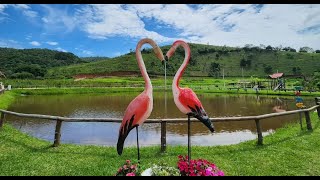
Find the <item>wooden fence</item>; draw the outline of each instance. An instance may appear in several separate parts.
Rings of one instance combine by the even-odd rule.
[[[211,122],[220,122],[243,121],[254,120],[256,125],[257,135],[258,137],[257,144],[262,146],[263,142],[262,130],[260,122],[261,120],[273,117],[277,117],[287,115],[295,114],[304,113],[305,115],[307,130],[312,130],[312,126],[310,116],[310,111],[314,111],[316,108],[318,113],[318,117],[320,118],[320,97],[315,97],[316,105],[310,108],[306,109],[302,109],[283,112],[266,114],[255,116],[230,117],[225,117],[211,118]],[[56,125],[55,130],[53,147],[57,147],[60,143],[62,122],[114,122],[121,123],[123,119],[115,118],[68,118],[64,117],[43,115],[35,114],[26,114],[14,112],[9,111],[0,109],[1,116],[0,117],[0,128],[2,128],[6,115],[11,115],[19,117],[43,119],[56,121]],[[167,123],[188,123],[187,118],[181,118],[177,119],[148,119],[145,123],[161,123],[161,152],[164,152],[166,149],[166,127]],[[192,117],[191,122],[200,122],[200,121]]]

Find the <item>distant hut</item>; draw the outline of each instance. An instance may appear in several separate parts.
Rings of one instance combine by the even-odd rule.
[[[275,73],[271,75],[269,75],[269,79],[270,78],[272,79],[271,84],[270,86],[272,90],[277,91],[275,90],[280,90],[285,89],[285,81],[283,77],[284,77],[284,73]]]

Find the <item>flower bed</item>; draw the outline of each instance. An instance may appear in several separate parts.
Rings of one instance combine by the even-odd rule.
[[[224,172],[218,169],[216,165],[206,160],[202,159],[194,160],[190,160],[190,166],[188,163],[188,156],[182,157],[184,156],[179,156],[178,167],[180,171],[181,176],[224,176]]]
[[[132,164],[130,160],[127,160],[125,164],[121,167],[119,168],[117,174],[116,172],[116,176],[141,176],[139,175],[146,176],[224,176],[224,172],[221,170],[214,164],[204,159],[190,160],[190,165],[189,167],[188,160],[188,156],[184,156],[186,157],[180,155],[178,158],[177,167],[171,167],[164,163],[159,164],[154,164],[149,168],[145,169],[142,173],[140,173],[142,168],[138,168],[138,164]]]

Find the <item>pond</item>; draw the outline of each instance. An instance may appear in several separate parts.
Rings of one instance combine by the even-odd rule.
[[[42,114],[69,117],[89,117],[104,118],[108,117],[115,118],[122,118],[125,110],[130,101],[136,97],[139,93],[130,93],[128,94],[102,94],[90,95],[86,94],[80,95],[22,96],[18,98],[9,108],[10,111],[25,113]],[[214,94],[197,94],[209,116],[210,117],[241,116],[257,115],[275,112],[273,107],[277,107],[286,110],[296,110],[294,97],[259,96],[253,95],[236,95]],[[201,123],[192,123],[191,129],[192,133],[191,141],[193,145],[204,145],[208,146],[233,144],[257,138],[255,121],[242,121],[240,122],[216,122],[214,125],[216,130],[213,134]],[[82,122],[64,122],[62,125],[62,135],[61,139],[62,143],[87,144],[115,146],[117,142],[118,134],[120,123]],[[55,121],[19,118],[7,115],[7,120],[16,128],[33,136],[53,142],[55,125]],[[172,93],[154,92],[154,107],[150,118],[188,118],[178,110],[174,103]],[[187,123],[170,124],[167,124],[167,144],[176,145],[187,145]],[[160,144],[160,124],[143,124],[139,129],[139,139],[142,146]],[[261,122],[263,134],[271,133],[276,129],[282,127],[287,123],[299,121],[299,115],[289,115],[276,118],[265,119]],[[125,146],[135,145],[136,135],[135,130],[132,130],[125,142]],[[314,105],[313,98],[304,98],[304,103],[309,107]]]

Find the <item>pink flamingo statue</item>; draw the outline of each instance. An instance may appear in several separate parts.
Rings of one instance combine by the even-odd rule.
[[[180,67],[174,77],[172,84],[172,89],[173,93],[174,101],[176,105],[180,111],[188,116],[188,159],[190,165],[191,154],[190,129],[190,116],[192,116],[196,118],[202,122],[206,127],[208,127],[211,132],[215,132],[212,124],[200,101],[195,93],[189,88],[180,88],[179,85],[179,81],[181,77],[189,62],[191,55],[191,51],[189,45],[185,42],[181,40],[178,40],[174,42],[172,46],[167,53],[165,57],[166,61],[173,55],[177,48],[177,47],[181,46],[184,48],[185,52],[185,58],[182,65]]]
[[[117,145],[117,151],[120,156],[123,151],[124,142],[130,131],[136,127],[137,139],[138,163],[140,160],[139,141],[138,130],[138,126],[142,125],[145,121],[150,115],[152,111],[153,107],[153,90],[152,85],[145,66],[141,53],[141,47],[147,43],[151,45],[158,59],[164,62],[164,56],[161,50],[155,42],[152,39],[146,38],[139,41],[136,48],[136,57],[140,70],[145,82],[145,90],[139,95],[131,101],[126,110],[119,131],[119,135]]]

